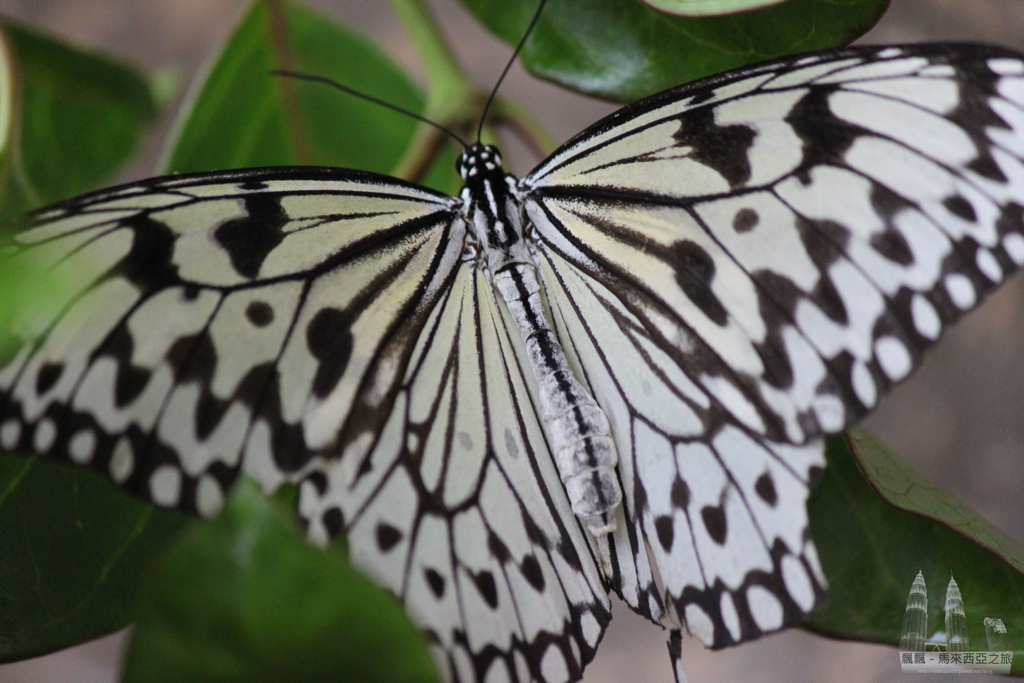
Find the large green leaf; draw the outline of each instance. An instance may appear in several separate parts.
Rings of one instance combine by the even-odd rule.
[[[134,619],[133,604],[142,570],[153,555],[186,519],[180,514],[158,510],[115,488],[105,477],[85,468],[73,467],[35,457],[0,455],[0,662],[25,659],[90,640],[122,628]]]
[[[1022,676],[1024,670],[1024,549],[864,431],[856,429],[847,435],[831,438],[827,452],[828,465],[809,502],[811,529],[830,587],[829,602],[810,616],[804,627],[834,638],[898,645],[909,590],[918,571],[923,572],[928,590],[929,634],[944,630],[944,598],[951,575],[962,592],[972,650],[988,650],[983,618],[1001,618],[1007,628],[1010,647],[1016,652],[1012,672]]]
[[[0,223],[8,221],[37,206],[65,198],[99,187],[134,153],[142,135],[158,111],[147,81],[134,69],[104,56],[73,47],[4,19],[0,26],[0,159]]]
[[[125,627],[131,620],[138,578],[148,558],[182,522],[179,515],[155,510],[124,493],[92,471],[33,458],[0,455],[0,662],[24,659],[86,641]],[[0,223],[13,219],[30,208],[98,187],[131,155],[157,110],[146,80],[132,69],[103,56],[71,47],[6,20],[0,26]],[[62,299],[69,280],[41,276],[32,262],[5,258],[0,266],[0,365],[15,347],[9,327],[27,323],[48,298]]]
[[[426,683],[438,680],[422,636],[406,618],[398,602],[352,568],[338,554],[317,549],[299,537],[285,521],[286,515],[249,480],[239,482],[222,514],[211,523],[197,523],[176,542],[148,578],[140,607],[140,617],[132,636],[124,680],[128,683],[189,683],[285,681],[352,683]]]
[[[425,102],[412,81],[372,43],[357,34],[297,5],[257,2],[243,18],[212,67],[207,78],[196,88],[191,105],[185,109],[164,168],[167,173],[295,164],[355,168],[386,173],[393,169],[402,157],[417,127],[415,120],[323,85],[268,75],[268,70],[284,68],[325,77],[410,111],[421,111]],[[458,190],[453,155],[443,153],[421,182],[443,191]],[[284,7],[282,12],[272,11],[275,6]]]
[[[642,0],[648,5],[661,11],[684,16],[707,16],[746,11],[776,4],[785,0]]]
[[[631,101],[683,82],[785,54],[845,45],[865,32],[882,16],[890,0],[789,0],[781,4],[744,13],[710,17],[677,17],[660,12],[635,0],[550,0],[522,53],[523,64],[533,74],[587,94],[617,101]],[[514,45],[522,38],[536,4],[535,0],[461,0],[495,34]]]

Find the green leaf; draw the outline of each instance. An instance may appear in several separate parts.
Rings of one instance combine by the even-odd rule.
[[[777,5],[739,14],[710,17],[673,17],[635,0],[550,0],[522,52],[523,65],[533,74],[583,93],[615,101],[629,102],[693,79],[786,54],[846,45],[875,24],[889,4],[889,0],[790,0]],[[493,32],[513,45],[522,38],[536,3],[504,0],[461,0]]]
[[[0,223],[13,219],[34,207],[78,194],[102,185],[134,153],[145,130],[158,112],[147,82],[136,70],[104,56],[73,47],[4,19],[0,26],[0,183]]]
[[[181,514],[156,509],[119,490],[103,476],[87,468],[75,467],[35,457],[0,455],[0,662],[25,659],[75,645],[121,629],[134,619],[133,605],[142,570],[153,555],[186,520]]]
[[[132,636],[124,679],[126,683],[264,681],[391,683],[437,681],[422,635],[409,623],[397,601],[349,566],[338,554],[309,546],[284,520],[281,508],[263,495],[255,484],[245,479],[238,484],[222,514],[211,523],[197,523],[176,542],[146,581],[138,622]]]
[[[184,113],[163,169],[168,173],[296,164],[344,167],[388,173],[399,163],[416,129],[416,120],[320,84],[272,76],[267,71],[283,68],[329,78],[354,89],[415,112],[422,111],[425,100],[405,74],[370,41],[307,9],[283,3],[259,2],[253,5],[226,43],[206,79],[193,94],[193,104]],[[420,182],[445,191],[458,191],[453,154],[444,153]]]
[[[685,16],[706,16],[732,13],[750,10],[777,4],[785,0],[642,0],[647,4],[656,9],[668,13]]]
[[[972,650],[988,650],[983,618],[1001,618],[1007,628],[1010,647],[1016,652],[1012,673],[1024,675],[1024,549],[861,429],[829,440],[825,473],[809,500],[810,527],[830,586],[828,602],[804,623],[807,629],[829,637],[899,645],[903,616],[911,584],[919,570],[924,574],[928,591],[928,635],[944,629],[944,597],[952,574],[962,592]]]

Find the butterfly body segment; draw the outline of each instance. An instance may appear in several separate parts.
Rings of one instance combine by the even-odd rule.
[[[481,246],[488,278],[507,306],[525,345],[538,384],[540,408],[553,456],[573,511],[596,536],[613,532],[616,526],[614,512],[621,502],[622,494],[614,471],[618,458],[607,418],[594,399],[579,382],[571,369],[541,300],[542,289],[523,229],[522,202],[516,195],[517,180],[504,172],[498,149],[477,143],[466,148],[456,165],[466,184],[460,195],[463,200],[462,214]]]

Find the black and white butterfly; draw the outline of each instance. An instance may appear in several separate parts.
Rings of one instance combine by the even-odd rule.
[[[823,458],[823,437],[855,422],[912,369],[941,332],[1024,263],[1024,60],[994,46],[946,45],[845,49],[784,58],[671,89],[626,107],[577,136],[521,180],[505,174],[494,148],[471,145],[459,161],[467,187],[454,198],[384,176],[344,169],[272,168],[163,177],[93,193],[35,212],[13,240],[14,257],[80,276],[80,287],[20,325],[24,343],[13,357],[0,359],[0,448],[46,454],[97,468],[157,505],[215,514],[242,471],[270,490],[285,482],[299,483],[299,512],[314,542],[347,532],[353,561],[397,595],[429,637],[445,676],[456,681],[578,681],[608,622],[611,590],[642,615],[675,629],[670,648],[678,658],[681,627],[714,648],[735,644],[795,624],[823,600],[826,584],[808,529],[805,501]]]

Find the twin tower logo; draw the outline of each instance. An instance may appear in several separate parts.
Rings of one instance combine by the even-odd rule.
[[[1013,656],[1009,648],[1006,629],[1001,619],[989,617],[983,618],[987,640],[987,650],[971,646],[967,618],[960,589],[952,575],[946,590],[944,612],[945,619],[944,630],[938,629],[928,638],[928,607],[927,590],[923,573],[919,571],[911,587],[904,616],[900,647],[901,668],[904,673],[964,673],[1009,674]]]

